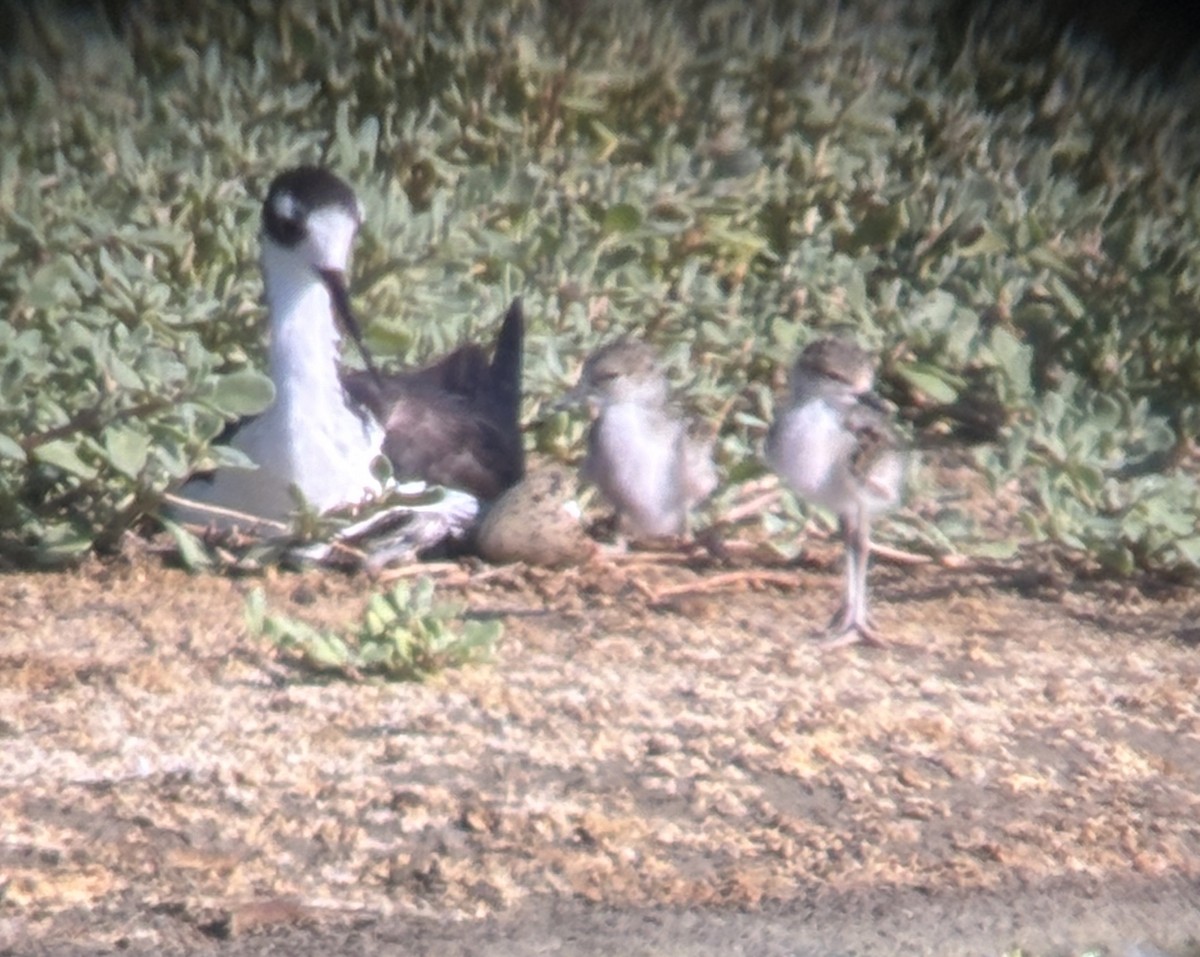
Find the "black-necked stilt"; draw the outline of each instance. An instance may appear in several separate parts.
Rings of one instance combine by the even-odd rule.
[[[837,514],[846,553],[845,602],[830,625],[833,633],[826,646],[848,644],[860,640],[881,641],[869,622],[867,584],[871,516],[895,506],[899,499],[906,465],[888,414],[873,392],[874,364],[870,356],[855,344],[839,339],[821,339],[805,348],[792,368],[789,395],[771,426],[766,447],[768,462],[796,494]]]
[[[635,538],[652,538],[685,534],[689,510],[713,492],[717,484],[711,437],[702,439],[672,404],[667,380],[653,347],[638,341],[621,339],[594,352],[585,362],[579,383],[562,402],[586,400],[593,415],[582,477],[594,483],[618,513],[621,530]]]
[[[392,459],[395,478],[423,480],[491,499],[523,473],[523,450],[519,428],[520,381],[523,322],[519,301],[513,303],[502,326],[492,360],[476,345],[466,345],[427,369],[381,375],[366,351],[350,303],[346,277],[353,241],[364,215],[352,188],[326,168],[300,167],[280,174],[271,184],[262,211],[261,260],[269,319],[268,366],[277,393],[270,408],[235,427],[229,443],[258,465],[256,469],[225,468],[193,479],[182,489],[182,497],[277,522],[295,510],[293,487],[318,511],[359,502],[381,490],[373,464],[381,453]],[[338,351],[343,332],[355,341],[368,368],[362,373],[343,369]],[[243,520],[183,509],[182,516],[226,528]],[[449,497],[447,507],[460,517],[467,513],[461,495]]]

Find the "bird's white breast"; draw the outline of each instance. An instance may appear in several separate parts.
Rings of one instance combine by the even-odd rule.
[[[772,434],[768,452],[769,462],[789,487],[802,497],[839,513],[857,501],[859,490],[850,470],[850,460],[854,447],[854,437],[846,430],[839,411],[823,399],[811,399],[786,411]]]
[[[634,403],[616,403],[608,406],[594,425],[586,471],[610,500],[634,519],[644,534],[655,536],[678,534],[683,518],[682,490],[679,471],[681,466],[679,446],[682,426],[658,412]]]

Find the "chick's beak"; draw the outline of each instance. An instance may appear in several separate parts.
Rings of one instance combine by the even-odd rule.
[[[551,410],[555,412],[567,411],[576,407],[581,404],[586,395],[579,384],[564,394],[552,405]]]
[[[600,399],[596,392],[594,384],[585,378],[581,378],[580,382],[557,400],[550,409],[554,413],[570,411],[581,408],[585,410],[588,418],[593,421],[599,416],[601,405]]]

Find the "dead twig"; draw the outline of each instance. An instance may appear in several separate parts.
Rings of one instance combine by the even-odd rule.
[[[163,497],[165,502],[177,507],[191,509],[201,513],[230,518],[239,521],[245,521],[250,527],[265,526],[283,532],[288,532],[291,528],[285,523],[265,518],[248,513],[191,499],[171,493],[167,493]],[[187,528],[202,527],[195,523],[183,523]]]
[[[872,555],[886,561],[897,564],[910,565],[930,564],[936,561],[935,557],[888,546],[874,542],[870,542],[870,551]]]
[[[758,489],[753,489],[750,497],[744,499],[731,507],[720,518],[718,524],[722,526],[730,526],[735,525],[747,518],[759,515],[774,505],[783,494],[783,489],[777,485],[761,491],[761,484]]]
[[[623,567],[642,565],[682,565],[687,564],[694,559],[694,553],[689,551],[675,550],[637,550],[635,551],[621,551],[601,552],[599,557],[603,561]]]
[[[469,584],[474,578],[459,562],[420,562],[416,563],[384,569],[377,573],[374,580],[382,585],[404,579],[427,576],[436,579],[442,584],[454,586]],[[460,573],[461,580],[448,581],[455,573]]]
[[[948,553],[940,555],[927,555],[872,542],[871,547],[871,554],[881,559],[895,564],[910,565],[936,564],[942,567],[953,569],[965,569],[971,567],[977,563],[969,556],[955,553]]]
[[[163,501],[175,506],[218,517],[223,517],[246,523],[248,530],[237,529],[238,546],[267,543],[271,538],[262,531],[273,531],[279,533],[278,537],[283,537],[291,533],[291,528],[287,523],[265,518],[237,510],[198,501],[167,492]],[[318,562],[325,563],[330,556],[339,556],[348,560],[358,568],[365,564],[367,552],[335,538],[327,543],[328,553],[320,558]],[[206,539],[211,529],[197,522],[180,522],[183,528],[199,538]],[[306,546],[297,544],[298,553],[302,554]],[[236,564],[238,560],[232,559],[228,564]]]
[[[795,588],[799,585],[798,576],[774,570],[762,569],[751,569],[724,573],[695,581],[666,586],[657,590],[641,585],[641,590],[655,603],[682,595],[707,593],[726,590],[736,587],[748,585],[774,585],[787,588]]]

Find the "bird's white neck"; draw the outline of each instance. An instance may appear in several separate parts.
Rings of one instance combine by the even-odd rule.
[[[330,407],[346,405],[338,371],[340,334],[335,321],[330,293],[312,270],[297,270],[289,262],[269,263],[264,253],[265,290],[270,319],[270,339],[268,351],[269,374],[275,383],[279,402],[323,405]]]
[[[377,488],[369,466],[382,449],[383,429],[365,411],[353,407],[345,394],[339,372],[339,333],[329,290],[311,268],[302,267],[267,244],[263,253],[265,293],[270,317],[269,372],[276,389],[276,401],[267,414],[271,426],[283,439],[285,461],[275,463],[285,480],[297,484],[311,503],[322,509],[361,499],[369,491]]]

